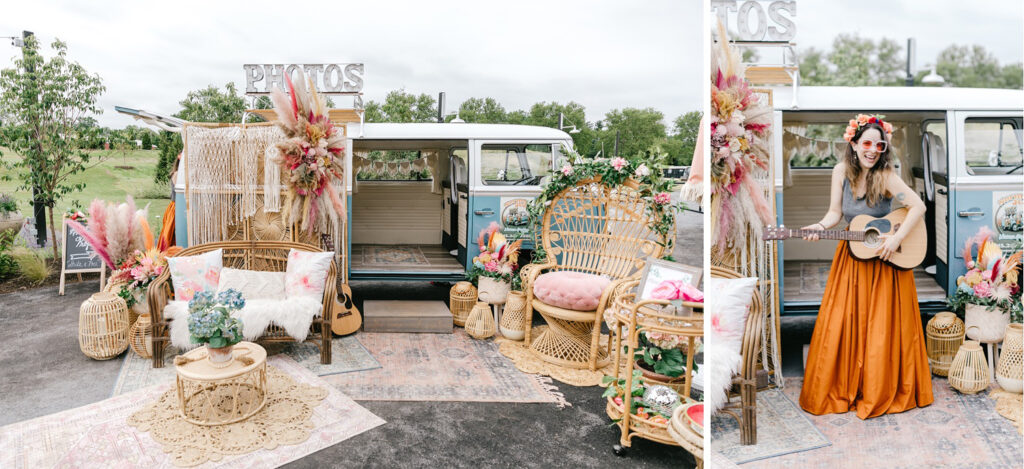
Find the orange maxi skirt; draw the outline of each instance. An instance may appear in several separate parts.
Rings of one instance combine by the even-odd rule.
[[[859,418],[864,419],[925,406],[933,402],[930,371],[926,351],[913,271],[898,269],[880,260],[859,260],[849,253],[846,241],[841,241],[836,251],[811,341],[800,399],[801,408],[813,414],[842,413],[854,410]]]

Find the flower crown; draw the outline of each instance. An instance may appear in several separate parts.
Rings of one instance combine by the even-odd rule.
[[[890,123],[883,121],[884,115],[872,115],[858,114],[855,119],[851,119],[842,138],[847,142],[851,142],[857,131],[866,125],[874,123],[882,127],[886,134],[886,139],[891,141],[892,137],[893,127]]]

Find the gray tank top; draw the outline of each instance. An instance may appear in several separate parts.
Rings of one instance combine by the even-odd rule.
[[[891,212],[892,197],[883,197],[872,207],[868,205],[867,197],[855,198],[848,180],[844,177],[843,185],[842,211],[847,224],[857,215],[866,214],[876,217],[881,217],[886,215]]]

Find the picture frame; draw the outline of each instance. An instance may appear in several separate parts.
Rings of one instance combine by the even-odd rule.
[[[658,259],[653,259],[648,261],[644,268],[640,283],[637,292],[636,300],[651,299],[650,295],[657,285],[666,280],[681,280],[700,289],[703,269],[679,263]]]

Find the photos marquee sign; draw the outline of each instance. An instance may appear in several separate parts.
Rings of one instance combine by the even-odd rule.
[[[317,92],[324,95],[361,95],[364,83],[364,66],[361,62],[347,64],[243,64],[246,80],[246,95],[269,95],[276,84],[281,90],[286,90],[285,79],[285,74],[289,75],[294,82],[301,71],[312,80]]]

